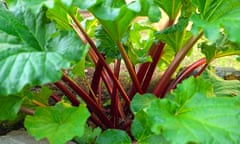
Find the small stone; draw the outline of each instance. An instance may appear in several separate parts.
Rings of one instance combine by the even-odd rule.
[[[37,141],[31,136],[23,129],[18,129],[20,130],[12,131],[6,135],[2,136],[0,136],[0,144],[48,144],[50,143],[46,140]],[[76,144],[73,142],[69,142],[66,144]]]

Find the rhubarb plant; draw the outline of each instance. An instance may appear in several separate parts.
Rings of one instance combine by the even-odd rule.
[[[240,97],[239,81],[226,81],[216,76],[211,69],[211,63],[221,57],[239,54],[240,37],[238,35],[239,28],[240,2],[236,0],[207,0],[203,1],[197,0],[133,0],[129,1],[121,0],[54,0],[50,1],[46,0],[7,0],[0,3],[0,121],[13,120],[21,113],[26,114],[24,125],[27,131],[38,140],[45,139],[54,144],[62,144],[72,140],[78,143],[129,143],[136,142],[140,144],[169,143],[239,143],[240,135],[239,129],[240,117]],[[181,63],[187,56],[192,54],[192,50],[197,45],[205,56],[181,69]],[[127,89],[120,80],[121,72],[127,72],[130,85]],[[85,70],[93,69],[93,74],[91,80],[86,80]],[[158,77],[156,84],[152,83],[153,73]],[[83,81],[84,85],[79,83],[79,77]],[[122,64],[127,68],[122,71]],[[90,17],[85,16],[86,11]],[[150,85],[154,90],[149,89]]]

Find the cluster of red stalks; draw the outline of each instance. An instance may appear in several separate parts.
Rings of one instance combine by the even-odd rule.
[[[137,71],[129,59],[126,53],[124,46],[119,42],[117,44],[126,66],[132,81],[132,86],[130,91],[126,92],[123,87],[119,81],[120,66],[121,64],[120,60],[115,60],[113,71],[106,62],[104,56],[98,51],[96,46],[93,40],[89,37],[80,24],[76,18],[72,17],[73,21],[72,27],[78,34],[81,40],[86,44],[88,43],[90,45],[89,56],[92,60],[95,65],[95,70],[90,86],[89,91],[84,90],[73,80],[66,74],[63,74],[62,80],[54,84],[68,97],[68,98],[74,106],[78,106],[80,103],[77,97],[78,96],[85,101],[89,110],[91,114],[91,121],[95,124],[103,129],[114,128],[128,130],[130,126],[132,118],[130,110],[130,104],[131,100],[136,93],[142,94],[146,93],[151,81],[154,72],[161,57],[165,44],[166,43],[160,42],[157,44],[153,44],[150,49],[149,54],[152,58],[152,62],[149,62],[141,64]],[[161,77],[159,81],[154,89],[152,93],[158,97],[162,98],[172,89],[188,75],[197,68],[201,66],[201,68],[196,75],[198,75],[204,70],[207,65],[205,59],[201,59],[183,70],[174,80],[171,79],[173,75],[180,63],[199,38],[202,36],[202,33],[197,36],[191,37],[175,56],[173,60]],[[106,109],[103,105],[102,98],[102,84],[103,82],[109,94],[111,100],[110,109],[110,113],[106,113]],[[174,20],[169,20],[166,28],[174,24]],[[55,100],[60,101],[59,97],[53,94],[52,96]],[[72,91],[73,90],[77,95],[73,94]],[[72,89],[69,91],[69,87]]]

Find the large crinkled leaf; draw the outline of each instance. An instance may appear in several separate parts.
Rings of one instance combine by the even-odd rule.
[[[0,121],[7,120],[11,120],[15,119],[22,103],[22,99],[20,97],[16,96],[10,96],[8,97],[0,97],[0,103],[1,101],[0,108]]]
[[[6,0],[8,6],[11,11],[15,11],[16,12],[20,10],[18,9],[28,8],[26,9],[32,10],[30,11],[36,14],[39,13],[39,12],[41,9],[43,5],[47,4],[51,4],[52,2],[53,1],[45,0]]]
[[[24,42],[30,46],[36,49],[37,50],[43,50],[39,42],[33,34],[25,24],[14,16],[12,13],[3,7],[0,6],[0,14],[1,12],[0,19],[0,30],[1,30],[11,35],[13,35],[18,37]]]
[[[127,30],[131,21],[136,17],[136,13],[125,5],[121,6],[123,7],[114,8],[104,3],[103,4],[92,7],[90,10],[99,20],[103,25],[103,26],[106,30],[110,36],[114,41],[120,41],[124,34]],[[120,25],[118,24],[121,23]]]
[[[16,9],[23,8],[20,6],[22,6],[27,9],[28,9],[35,14],[39,13],[39,12],[43,6],[46,6],[50,8],[54,7],[54,5],[56,5],[61,6],[57,8],[65,9],[65,11],[71,12],[75,13],[76,8],[72,5],[77,5],[79,2],[76,0],[7,0],[7,4],[8,4],[10,9],[14,11],[19,11]]]
[[[6,49],[2,51],[0,51],[0,67],[1,65],[0,74],[0,82],[1,80],[0,86],[1,92],[0,90],[0,95],[7,95],[17,93],[21,91],[26,85],[38,85],[59,80],[60,79],[62,74],[61,69],[69,67],[69,62],[65,59],[59,54],[54,52],[30,52],[19,49]]]
[[[133,2],[129,4],[125,4],[124,2],[120,3],[117,3],[117,1],[110,0],[108,1],[103,1],[99,0],[92,2],[88,4],[88,0],[82,0],[80,3],[80,8],[87,9],[99,20],[114,42],[115,41],[121,41],[122,38],[128,29],[130,24],[134,18],[139,15],[149,15],[144,12],[149,12],[150,6],[149,5],[149,1],[153,1],[152,0],[146,1],[140,1],[138,0]],[[147,8],[147,10],[143,9],[142,10],[143,4],[146,4]],[[152,14],[153,9],[150,12]],[[154,20],[157,18],[153,18]]]
[[[47,138],[51,144],[63,144],[70,140],[75,136],[79,136],[79,137],[83,135],[85,125],[87,120],[90,115],[86,107],[87,106],[81,105],[78,107],[67,107],[60,103],[53,107],[39,108],[35,112],[34,116],[27,116],[25,120],[24,124],[27,129],[28,132],[32,135],[38,140],[45,138]]]
[[[51,39],[48,43],[47,47],[49,52],[55,52],[60,54],[66,59],[72,61],[78,61],[82,59],[87,54],[89,46],[84,46],[81,41],[73,31],[65,31],[63,32],[58,33],[58,36],[53,39]]]
[[[197,93],[201,93],[205,95],[210,97],[214,96],[213,87],[211,83],[207,81],[205,81],[200,77],[196,78],[192,77],[189,77],[188,79],[184,81],[180,84],[177,85],[177,89],[176,89],[171,93],[167,96],[172,99],[180,105],[182,105],[192,97],[197,91]]]
[[[153,134],[163,136],[169,143],[176,144],[180,142],[183,143],[239,143],[240,137],[239,127],[240,119],[240,96],[232,97],[214,97],[209,96],[211,91],[211,86],[209,86],[208,82],[205,82],[201,79],[192,80],[191,78],[186,80],[173,91],[173,98],[157,99],[153,100],[143,111],[139,111],[145,113],[145,118],[147,121],[147,125]],[[137,120],[143,123],[143,120],[139,117],[137,112],[136,116]],[[210,88],[208,91],[208,86]],[[207,84],[207,86],[203,85]]]
[[[153,132],[158,134],[162,133],[163,137],[165,137],[170,143],[177,144],[180,140],[182,144],[191,142],[196,143],[239,143],[240,137],[239,127],[240,119],[239,115],[240,111],[239,101],[240,103],[240,97],[228,98],[230,97],[216,97],[208,98],[204,95],[199,93],[188,99],[184,105],[177,106],[173,103],[167,100],[160,100],[152,103],[148,110],[146,111],[149,121],[153,124],[151,128]],[[170,107],[176,107],[172,110],[166,109]]]
[[[131,140],[127,133],[125,131],[114,129],[108,129],[102,133],[96,140],[96,144],[131,144]]]
[[[81,42],[73,31],[64,32],[60,32],[56,31],[55,25],[49,21],[46,17],[46,8],[42,8],[40,12],[36,14],[36,15],[29,10],[25,8],[18,10],[17,15],[13,15],[10,11],[2,7],[0,9],[1,13],[0,18],[0,43],[1,47],[0,52],[0,67],[1,65],[0,74],[0,89],[1,87],[0,95],[7,95],[14,94],[19,92],[27,85],[31,86],[38,85],[51,82],[55,82],[61,78],[62,69],[70,67],[70,62],[75,61],[81,60],[86,53],[87,49],[86,47],[83,47]]]
[[[192,32],[196,34],[199,29],[203,29],[205,36],[209,39],[213,41],[216,41],[220,35],[220,29],[222,28],[227,35],[230,40],[234,42],[240,42],[239,33],[240,29],[239,25],[240,21],[239,14],[240,16],[240,1],[238,0],[207,0],[203,1],[199,0],[193,0],[192,2],[198,10],[197,11],[192,17],[193,25],[193,27]]]
[[[20,39],[18,37],[11,35],[7,34],[4,32],[0,30],[0,50],[2,50],[2,49],[7,47],[10,48],[20,48],[22,47],[22,43]]]

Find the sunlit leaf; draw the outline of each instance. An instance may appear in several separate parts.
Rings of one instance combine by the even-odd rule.
[[[81,60],[87,51],[86,47],[82,47],[81,41],[77,38],[76,34],[70,31],[68,32],[58,32],[56,29],[54,24],[49,21],[46,17],[46,8],[42,8],[40,12],[36,14],[32,13],[29,9],[19,9],[18,14],[14,15],[12,12],[8,10],[3,7],[0,8],[1,13],[0,18],[0,36],[1,34],[0,45],[2,46],[0,50],[0,64],[1,68],[0,73],[0,89],[1,87],[0,95],[4,95],[15,94],[19,92],[26,86],[30,86],[39,85],[51,82],[54,82],[60,79],[62,74],[62,69],[70,67],[70,62],[78,61]]]
[[[147,62],[151,62],[152,60],[150,56],[149,57],[148,52],[154,42],[154,34],[155,30],[148,25],[136,23],[132,25],[129,32],[127,33],[126,44],[129,57],[134,65],[141,63]]]
[[[53,52],[59,53],[60,54],[66,59],[73,61],[78,61],[82,59],[86,55],[88,51],[88,47],[83,45],[81,41],[73,31],[66,31],[58,33],[58,35],[49,41],[48,46],[47,44],[48,51]]]
[[[174,99],[174,101],[181,105],[182,105],[188,100],[197,92],[197,93],[201,93],[209,97],[214,96],[213,89],[213,87],[211,83],[207,81],[205,81],[200,77],[196,78],[192,77],[189,77],[189,78],[181,83],[182,84],[177,85],[177,89],[176,89],[171,93],[167,96],[170,96],[168,97]]]
[[[35,52],[18,49],[7,49],[3,51],[0,51],[0,67],[1,65],[0,74],[0,79],[1,81],[0,86],[1,92],[0,90],[0,95],[7,95],[17,93],[21,91],[26,85],[38,85],[50,82],[59,80],[61,77],[61,69],[63,68],[67,68],[69,65],[68,61],[62,57],[62,56],[57,53],[51,52],[41,52],[35,51]]]
[[[141,15],[146,16],[150,15],[152,16],[150,16],[152,20],[157,21],[159,18],[160,14],[160,10],[158,7],[154,6],[154,4],[152,0],[145,1],[141,0],[133,1],[133,2],[129,4],[125,4],[125,2],[118,3],[118,1],[108,0],[110,1],[103,1],[99,0],[93,1],[89,4],[87,0],[83,0],[80,5],[80,8],[86,9],[86,8],[98,19],[113,41],[121,41],[122,38],[128,29],[130,25],[130,24],[136,17]],[[155,11],[155,15],[153,17],[152,14]],[[158,10],[156,9],[154,8],[158,8]]]
[[[28,132],[32,135],[38,140],[45,138],[47,138],[51,144],[63,144],[70,140],[74,137],[77,136],[81,137],[83,135],[86,122],[86,121],[90,115],[87,109],[84,105],[80,105],[79,107],[67,107],[60,103],[53,107],[39,108],[35,112],[34,116],[27,116],[25,120],[24,124],[27,129]]]
[[[238,25],[240,21],[239,17],[240,13],[240,1],[238,0],[227,0],[229,1],[221,0],[207,0],[203,1],[199,0],[193,0],[192,3],[194,4],[198,11],[192,16],[193,26],[193,30],[192,28],[193,33],[197,33],[200,28],[204,31],[205,36],[209,39],[214,42],[215,41],[219,38],[220,34],[220,30],[227,34],[228,37],[231,41],[240,43],[240,40],[238,32],[240,29]]]
[[[11,35],[17,36],[18,37],[24,42],[30,46],[36,49],[37,50],[42,50],[40,43],[33,34],[33,33],[30,32],[28,27],[14,16],[11,12],[4,8],[0,6],[0,14],[1,12],[0,19],[0,30],[1,30]]]
[[[156,135],[161,135],[170,143],[179,143],[180,140],[182,144],[183,143],[239,143],[240,135],[239,129],[240,115],[239,116],[240,110],[240,96],[232,97],[216,97],[209,95],[212,90],[210,89],[208,90],[207,82],[200,79],[193,80],[192,78],[186,80],[173,91],[173,98],[169,99],[169,98],[153,100],[149,106],[144,109],[145,119],[147,119],[147,125],[151,131]],[[140,117],[136,113],[137,121],[142,121]]]

